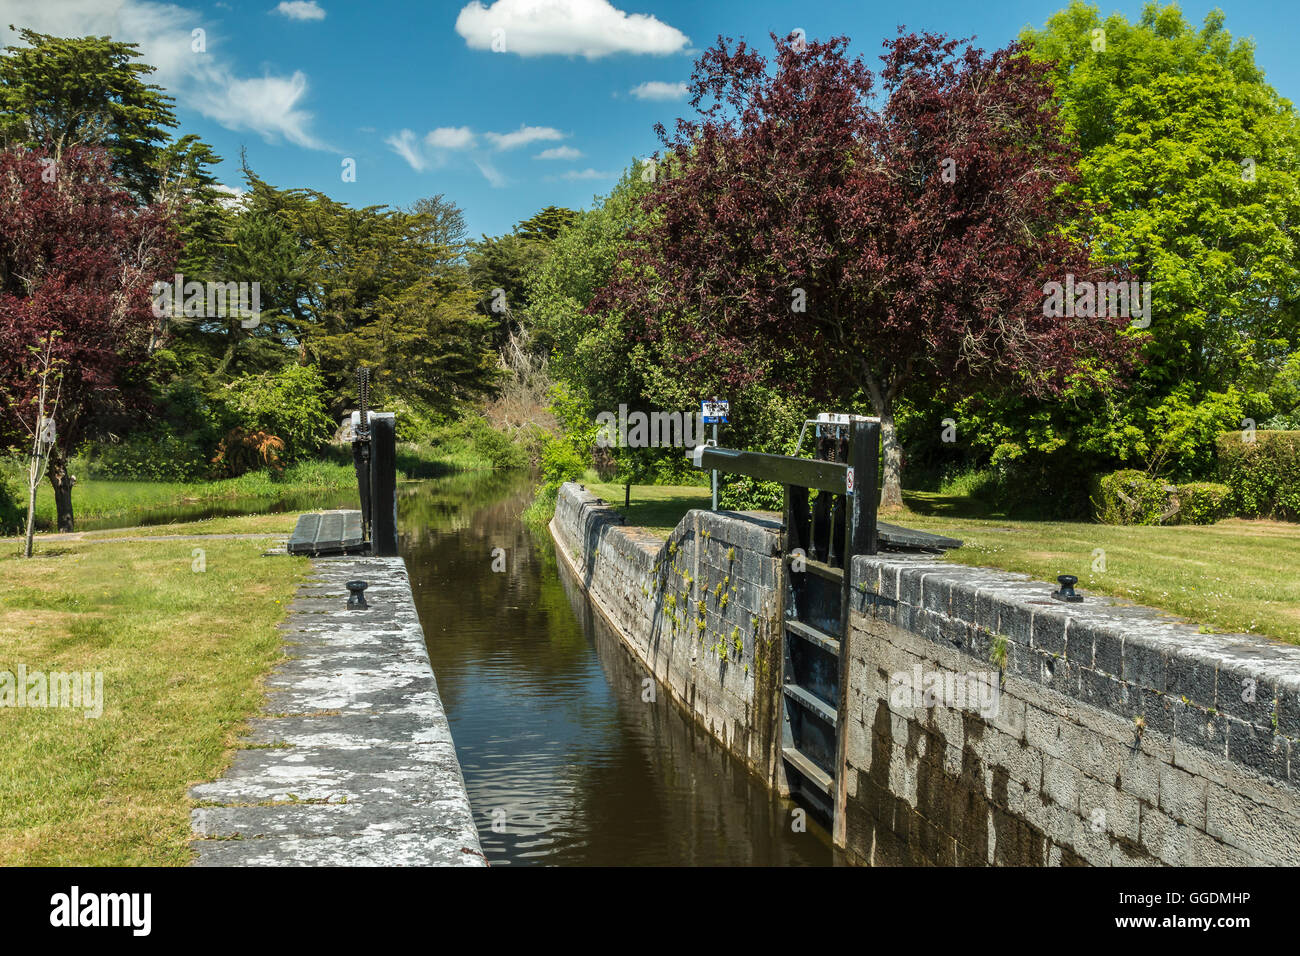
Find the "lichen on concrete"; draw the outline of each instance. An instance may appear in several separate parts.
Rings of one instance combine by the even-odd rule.
[[[223,778],[191,788],[194,841],[200,866],[368,866],[485,865],[464,782],[410,592],[406,571],[400,558],[348,557],[315,560],[313,576],[301,587],[283,626],[288,657],[267,680],[268,700]],[[366,579],[368,610],[347,610],[346,580]]]

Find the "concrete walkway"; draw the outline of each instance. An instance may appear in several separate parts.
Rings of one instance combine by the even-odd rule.
[[[269,698],[263,716],[252,720],[252,733],[221,780],[192,787],[191,795],[200,805],[191,813],[199,866],[486,865],[401,558],[348,557],[315,559],[313,576],[302,586],[283,626],[291,659],[279,666],[268,680]],[[345,582],[357,578],[368,581],[368,611],[347,611]]]

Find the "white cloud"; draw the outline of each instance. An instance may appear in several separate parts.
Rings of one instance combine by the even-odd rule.
[[[280,139],[311,149],[331,149],[312,132],[313,115],[304,109],[309,87],[307,76],[299,70],[288,76],[241,77],[219,54],[223,39],[210,29],[204,36],[206,52],[195,52],[193,31],[203,22],[195,12],[176,5],[148,0],[63,0],[38,4],[25,0],[0,0],[0,24],[20,24],[41,32],[60,36],[111,35],[114,39],[138,43],[142,60],[157,69],[149,80],[165,87],[181,106],[191,108],[233,130],[251,130],[272,141]]]
[[[583,155],[581,151],[569,146],[560,146],[546,149],[534,156],[533,159],[544,160],[567,160],[580,158]]]
[[[477,142],[476,134],[468,127],[441,127],[432,130],[420,137],[407,128],[385,138],[385,143],[417,172],[441,166],[447,161],[447,152],[472,148]]]
[[[617,178],[620,173],[614,172],[599,171],[593,168],[589,168],[580,171],[570,170],[561,175],[563,179],[575,181],[580,180],[609,179]]]
[[[219,195],[216,200],[227,209],[235,209],[243,206],[248,193],[245,189],[216,182],[212,187]]]
[[[315,149],[328,148],[309,131],[313,115],[296,107],[305,96],[308,88],[307,77],[298,70],[290,78],[272,76],[246,79],[227,77],[222,87],[206,90],[194,97],[191,105],[229,129],[251,129],[271,141],[278,136],[303,147]]]
[[[688,92],[688,86],[685,82],[671,83],[659,81],[649,81],[640,84],[629,91],[637,99],[664,101],[679,100],[685,98]]]
[[[422,153],[416,140],[415,134],[410,129],[403,129],[399,133],[388,136],[385,140],[386,144],[401,157],[417,172],[424,172],[429,166],[429,161]]]
[[[489,132],[484,135],[492,143],[495,149],[503,151],[520,147],[534,142],[560,140],[564,138],[564,134],[554,128],[546,127],[533,127],[523,125],[517,130],[506,134]]]
[[[282,0],[273,11],[293,20],[323,20],[326,16],[326,11],[319,6],[314,0]]]
[[[507,183],[506,178],[493,166],[489,162],[476,160],[475,164],[482,174],[494,188],[503,188]]]
[[[496,0],[488,7],[478,0],[474,0],[460,11],[454,28],[470,48],[517,54],[524,57],[550,54],[581,55],[590,60],[617,53],[665,55],[682,51],[690,41],[685,34],[650,15],[627,13],[617,9],[607,0]]]
[[[445,127],[432,130],[426,135],[425,139],[429,146],[438,149],[463,149],[472,147],[475,143],[476,139],[475,135],[469,127]]]

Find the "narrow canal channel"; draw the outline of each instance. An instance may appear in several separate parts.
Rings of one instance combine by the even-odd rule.
[[[461,475],[399,488],[400,540],[434,670],[450,721],[485,853],[492,865],[831,865],[834,856],[826,833],[809,820],[805,832],[793,832],[791,805],[774,797],[660,692],[644,701],[646,673],[589,605],[581,590],[557,566],[550,535],[533,533],[518,518],[532,494],[529,483],[516,477]]]

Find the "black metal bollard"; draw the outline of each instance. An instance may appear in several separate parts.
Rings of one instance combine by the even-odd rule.
[[[1057,577],[1060,586],[1059,590],[1052,592],[1051,597],[1056,600],[1072,603],[1082,602],[1084,597],[1074,591],[1074,586],[1078,580],[1077,576],[1064,574]]]
[[[368,582],[361,580],[346,581],[346,586],[349,592],[349,597],[347,603],[347,609],[367,609],[369,606],[364,597],[363,591],[368,587]]]

